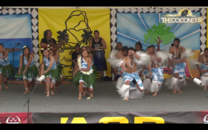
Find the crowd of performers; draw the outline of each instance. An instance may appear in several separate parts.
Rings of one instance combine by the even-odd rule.
[[[182,46],[180,46],[180,39],[175,38],[173,43],[168,52],[157,50],[154,45],[148,46],[146,51],[142,49],[142,44],[139,42],[135,44],[135,49],[131,47],[123,46],[121,42],[117,43],[117,49],[112,50],[108,59],[107,60],[110,64],[115,75],[115,79],[117,82],[116,87],[118,92],[124,100],[127,100],[135,98],[141,98],[146,93],[153,93],[153,96],[157,96],[164,81],[164,74],[162,66],[166,66],[173,68],[171,79],[167,79],[164,84],[175,93],[182,93],[181,88],[187,85],[185,80],[186,76],[185,71],[186,64],[186,60],[193,55],[192,50],[190,49],[186,49]],[[23,47],[23,52],[20,56],[18,74],[23,76],[24,87],[25,89],[25,94],[30,92],[33,88],[37,78],[43,75],[46,77],[44,81],[46,97],[48,97],[56,92],[58,87],[64,80],[61,74],[60,55],[56,50],[60,44],[44,44],[44,38],[40,44],[45,48],[41,48],[41,52],[43,56],[41,65],[40,65],[39,69],[35,66],[34,54],[30,52],[30,48],[26,46]],[[79,100],[88,93],[92,99],[93,95],[93,89],[95,86],[97,73],[100,72],[101,78],[103,81],[103,71],[107,69],[105,65],[106,61],[104,56],[106,47],[105,41],[99,37],[99,31],[94,32],[95,37],[90,42],[89,46],[82,46],[80,51],[79,45],[76,45],[76,49],[72,55],[73,64],[73,80],[78,87],[79,91],[78,96]],[[7,78],[13,76],[14,76],[14,69],[8,60],[8,53],[0,43],[0,91],[2,88],[2,78],[5,85],[5,88],[8,89],[7,82],[8,84]],[[197,62],[195,62],[201,74],[201,79],[205,90],[207,89],[208,81],[208,48],[206,48],[203,54],[201,54]],[[50,39],[52,34],[48,29],[44,34],[45,41],[48,41],[48,36]],[[65,42],[64,40],[61,44]]]

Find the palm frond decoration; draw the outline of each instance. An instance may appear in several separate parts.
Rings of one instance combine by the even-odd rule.
[[[64,40],[68,40],[65,42],[68,43],[69,37],[69,36],[66,29],[62,31],[60,31],[56,32],[60,35],[57,36],[58,42],[60,42]]]
[[[93,37],[92,32],[93,31],[87,31],[86,29],[82,31],[85,33],[83,34],[82,35],[82,39],[83,37],[82,42],[83,43],[86,45],[87,45]]]

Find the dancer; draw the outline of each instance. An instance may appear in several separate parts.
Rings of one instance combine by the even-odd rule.
[[[128,56],[127,56],[122,59],[115,59],[114,62],[116,63],[111,62],[112,65],[115,66],[120,66],[123,70],[124,71],[122,75],[123,77],[123,81],[124,81],[122,86],[119,85],[117,86],[118,92],[124,100],[129,100],[130,94],[129,96],[130,88],[130,81],[131,83],[134,79],[136,82],[135,86],[137,87],[140,92],[143,92],[144,90],[142,82],[138,74],[137,69],[137,65],[145,65],[149,63],[150,59],[150,58],[147,54],[143,53],[135,53],[135,52],[134,48],[129,48],[128,51]]]
[[[151,80],[150,80],[152,76],[151,69],[151,61],[148,65],[144,66],[142,66],[143,68],[144,75],[144,79],[143,84],[145,91],[146,95],[150,90]],[[151,53],[151,48],[150,50],[151,46],[148,46],[147,48],[147,52],[146,52],[150,57]]]
[[[55,60],[53,56],[49,55],[49,51],[48,53],[49,48],[45,49],[43,48],[41,49],[43,56],[42,63],[45,65],[43,66],[42,67],[41,71],[42,69],[41,75],[45,75],[46,79],[46,88],[47,92],[46,90],[47,94],[46,97],[49,97],[50,96],[49,89],[50,88],[51,95],[54,95],[53,88],[54,90],[54,84],[57,83],[55,82],[60,80],[60,74],[57,68]]]
[[[198,66],[199,64],[199,68],[201,75],[202,73],[201,80],[201,81],[203,85],[203,89],[206,90],[207,90],[208,80],[208,48],[205,48],[204,50],[204,54],[200,55],[200,57],[198,61],[199,62]]]
[[[23,77],[23,81],[25,89],[25,90],[24,94],[29,93],[30,93],[29,88],[30,85],[33,85],[34,87],[34,83],[31,82],[36,80],[35,79],[38,75],[38,70],[35,64],[35,62],[33,54],[30,53],[30,48],[25,46],[23,48],[23,54],[21,54],[20,58],[20,62],[18,74],[21,75],[22,73]]]
[[[89,87],[87,89],[89,93],[90,91],[90,97],[93,97],[93,87],[95,86],[96,76],[93,72],[92,66],[92,62],[91,58],[88,57],[88,54],[86,50],[83,50],[80,57],[79,57],[77,61],[78,61],[78,64],[75,65],[79,67],[75,67],[75,68],[79,68],[75,70],[74,75],[73,81],[75,82],[78,87],[79,85],[79,95],[78,100],[81,100],[81,94],[83,90],[83,84],[84,84]]]
[[[173,92],[174,94],[178,92],[181,93],[183,92],[180,89],[185,86],[186,86],[186,82],[185,80],[186,76],[185,71],[186,63],[185,63],[188,58],[193,55],[193,53],[191,49],[185,49],[184,47],[180,46],[180,40],[179,38],[175,38],[174,41],[174,46],[170,47],[169,52],[169,64],[173,69],[173,74],[174,74],[172,78],[171,77],[171,82],[166,83],[167,86],[169,86],[169,89],[173,89]]]
[[[55,60],[57,65],[57,69],[59,70],[60,76],[60,81],[57,81],[55,85],[54,86],[54,91],[57,92],[56,88],[57,90],[58,88],[58,87],[64,80],[63,75],[62,77],[62,72],[63,68],[60,63],[60,53],[59,55],[58,51],[55,51],[55,47],[52,45],[50,45],[50,50],[53,50],[49,52],[53,53],[51,54],[55,54],[53,56]]]
[[[135,45],[136,54],[137,53],[143,53],[146,52],[142,49],[142,45],[140,41],[138,41]],[[144,74],[143,67],[139,66],[138,65],[137,71],[138,69],[139,76],[140,76],[143,81],[145,77]]]
[[[149,48],[151,53],[150,52],[151,60],[151,66],[152,78],[151,76],[152,81],[150,87],[149,91],[150,90],[153,93],[155,93],[151,96],[157,96],[158,91],[160,90],[163,82],[164,81],[163,68],[161,67],[165,62],[168,58],[168,54],[164,53],[166,52],[162,52],[160,51],[156,52],[155,45],[154,47],[153,45]]]
[[[8,82],[7,78],[10,77],[14,77],[14,67],[10,64],[8,56],[8,51],[5,51],[4,48],[3,44],[0,44],[0,90],[2,90],[2,76],[3,78],[3,79],[5,86],[6,89],[9,89],[7,85],[8,83]]]

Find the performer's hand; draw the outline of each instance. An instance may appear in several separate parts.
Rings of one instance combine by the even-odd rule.
[[[126,72],[127,70],[128,69],[124,67],[124,71]]]
[[[18,72],[18,75],[22,74],[21,73],[20,69]]]
[[[23,72],[23,75],[25,75],[26,71],[25,69]]]

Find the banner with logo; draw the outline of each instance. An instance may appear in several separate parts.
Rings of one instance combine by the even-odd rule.
[[[100,33],[100,37],[101,37],[105,40],[107,45],[107,49],[105,51],[105,57],[108,58],[111,49],[110,38],[110,10],[108,9],[53,9],[47,9],[41,8],[39,9],[38,9],[39,31],[39,42],[41,42],[41,40],[44,36],[44,31],[50,29],[52,32],[52,38],[54,38],[57,42],[61,40],[60,35],[61,37],[61,33],[63,34],[67,34],[69,39],[67,43],[64,45],[58,50],[60,54],[60,62],[63,67],[63,71],[62,75],[65,77],[70,78],[72,77],[72,66],[71,68],[72,60],[72,52],[75,51],[75,45],[78,44],[82,46],[89,45],[89,41],[90,41],[93,35],[94,38],[94,30],[98,30]],[[107,67],[109,69],[105,72],[105,76],[111,77],[111,68],[109,64],[107,62]],[[41,54],[40,57],[40,61],[41,63],[42,56]]]
[[[23,124],[28,123],[28,113],[0,113],[0,124]],[[29,123],[32,123],[32,113],[29,113]]]
[[[30,48],[30,52],[33,52],[32,38],[31,21],[31,14],[22,14],[20,15],[0,15],[0,38],[0,44],[3,44],[5,50],[9,52],[8,59],[9,57],[9,61],[18,71],[19,66],[20,54],[24,52],[22,50],[23,46],[27,46]],[[14,77],[18,78],[22,78],[17,75]]]
[[[164,124],[173,123],[177,124],[186,123],[207,123],[208,121],[208,112],[204,111],[205,112],[191,112],[187,111],[187,112],[178,111],[174,112],[166,111],[147,111],[145,112],[83,112],[55,113],[38,113],[34,112],[32,117],[33,123],[53,123],[70,124],[74,124],[79,123],[83,124],[98,123],[106,124],[113,123],[142,124],[150,123],[153,124]]]
[[[168,52],[170,47],[173,42],[174,38],[180,38],[180,45],[188,49],[189,48],[193,50],[194,54],[193,58],[195,59],[198,58],[200,51],[200,25],[203,21],[203,17],[200,17],[200,12],[192,12],[187,9],[183,9],[178,12],[172,13],[121,13],[117,12],[117,42],[121,42],[125,46],[131,47],[135,47],[135,42],[136,44],[139,40],[142,44],[142,50],[146,50],[149,45],[155,45],[156,49],[159,44],[160,50]],[[194,64],[192,67],[187,60],[186,72],[186,76],[191,78],[195,77],[199,77],[199,72]],[[167,66],[165,66],[164,69],[165,74],[165,78],[169,78],[169,75],[167,73]]]

